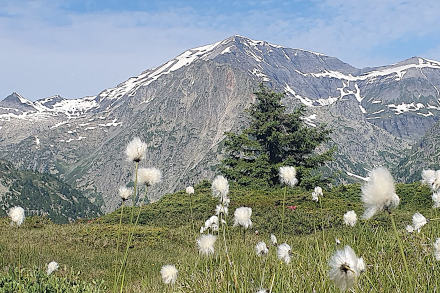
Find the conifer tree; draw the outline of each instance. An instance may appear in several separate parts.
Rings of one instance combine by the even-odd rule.
[[[291,113],[287,113],[285,107],[281,102],[285,94],[272,91],[261,84],[256,94],[256,102],[246,111],[249,115],[249,126],[239,133],[227,132],[225,143],[226,155],[220,167],[221,172],[229,179],[236,181],[240,185],[274,186],[279,183],[278,170],[280,166],[296,166],[300,184],[307,187],[312,187],[321,177],[320,173],[312,171],[332,159],[333,149],[319,153],[315,150],[323,143],[328,141],[331,131],[324,125],[313,127],[306,125],[302,119],[305,115],[306,110],[304,106],[296,107]]]

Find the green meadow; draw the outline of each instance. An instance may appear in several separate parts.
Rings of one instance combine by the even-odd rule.
[[[364,209],[360,200],[360,184],[342,185],[324,190],[324,194],[318,202],[312,201],[311,190],[287,187],[285,213],[284,236],[280,232],[284,188],[266,189],[248,189],[231,184],[229,196],[231,201],[224,231],[220,229],[215,245],[215,253],[210,256],[200,255],[196,243],[201,225],[214,213],[218,200],[211,196],[210,182],[204,181],[196,187],[192,198],[183,191],[166,195],[156,202],[135,209],[134,215],[140,210],[139,225],[128,224],[132,208],[125,206],[121,225],[119,225],[121,208],[100,218],[81,221],[69,224],[55,224],[44,218],[28,217],[20,227],[10,226],[10,219],[2,218],[0,225],[1,234],[0,241],[0,292],[112,292],[114,288],[115,268],[120,266],[130,232],[133,232],[133,240],[128,250],[127,268],[123,292],[256,292],[262,288],[276,292],[340,292],[328,276],[329,260],[336,250],[350,244],[359,258],[363,257],[367,268],[357,279],[352,292],[437,292],[440,287],[440,267],[433,254],[433,243],[440,234],[440,219],[437,210],[432,208],[431,192],[429,188],[419,183],[396,185],[396,191],[401,200],[400,205],[393,212],[413,283],[411,289],[389,215],[382,211],[369,220],[360,220]],[[234,209],[242,206],[251,207],[253,227],[245,231],[232,225]],[[277,259],[276,247],[271,244],[270,237],[272,233],[278,237],[278,244],[287,243],[292,247],[291,261],[287,264]],[[178,271],[177,282],[167,285],[162,282],[160,268],[167,264],[174,264]],[[408,233],[404,227],[412,223],[412,215],[416,212],[422,213],[429,221],[419,232]],[[345,226],[342,215],[349,210],[354,210],[360,219],[354,227]],[[269,248],[269,254],[258,257],[255,252],[255,245],[263,240]],[[47,265],[51,260],[60,264],[59,270],[47,277],[46,271]],[[192,202],[193,222],[191,218],[190,201]],[[18,273],[19,260],[21,270],[20,277]],[[118,239],[122,239],[118,251]]]

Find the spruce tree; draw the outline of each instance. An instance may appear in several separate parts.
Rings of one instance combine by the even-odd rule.
[[[302,119],[305,115],[306,110],[304,106],[296,107],[291,113],[287,113],[285,107],[281,102],[286,94],[274,92],[261,84],[256,94],[256,102],[246,111],[249,115],[249,126],[239,133],[227,132],[225,143],[225,158],[220,166],[220,170],[225,176],[241,185],[273,186],[279,183],[278,170],[280,166],[293,166],[297,168],[297,176],[301,185],[311,188],[322,177],[315,169],[332,159],[333,149],[319,153],[315,150],[323,143],[328,141],[331,131],[324,125],[313,127],[306,125]]]

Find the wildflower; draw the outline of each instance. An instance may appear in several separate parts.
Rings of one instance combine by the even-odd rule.
[[[214,197],[220,197],[221,199],[224,197],[226,197],[229,192],[229,185],[228,180],[224,177],[220,175],[216,176],[212,183],[211,190],[212,188],[212,193]]]
[[[247,229],[252,226],[252,222],[250,218],[252,213],[252,209],[248,207],[239,207],[241,208],[237,208],[234,213],[234,226],[240,225],[241,226],[245,229]]]
[[[395,192],[394,181],[389,171],[386,168],[380,167],[375,169],[370,173],[369,180],[362,188],[362,194],[361,199],[364,203],[365,210],[363,218],[368,219],[372,217],[376,212],[384,210],[390,211],[392,208],[396,208],[400,202],[399,198]]]
[[[162,278],[162,279],[165,284],[173,284],[175,283],[177,279],[178,271],[174,265],[163,265],[160,271]]]
[[[127,146],[126,149],[126,153],[128,161],[139,162],[145,158],[145,152],[147,148],[147,144],[143,143],[140,139],[139,137],[135,137]]]
[[[187,188],[186,186],[186,193],[189,194],[194,194],[195,191],[193,187],[192,186],[188,186]]]
[[[407,225],[406,228],[407,232],[412,233],[414,232],[414,227],[411,225]]]
[[[138,172],[138,180],[139,184],[146,184],[147,186],[151,186],[156,184],[160,182],[162,178],[162,174],[160,170],[156,168],[140,168]]]
[[[319,198],[317,194],[315,193],[317,192],[312,192],[312,200],[316,202],[320,201],[319,200]]]
[[[440,170],[434,171],[436,170],[423,170],[422,173],[422,183],[429,185],[432,191],[435,192],[440,189]]]
[[[294,167],[288,166],[284,166],[286,167],[280,167],[279,170],[279,175],[281,183],[288,185],[292,187],[298,183],[298,181],[296,177],[296,170]]]
[[[433,246],[434,248],[434,255],[437,261],[440,261],[440,238],[437,238]]]
[[[271,243],[275,246],[277,246],[277,239],[275,235],[273,234],[272,233],[270,237]]]
[[[57,262],[53,261],[52,261],[48,264],[47,269],[47,275],[53,274],[51,273],[55,271],[58,270],[59,266]]]
[[[335,237],[335,241],[336,245],[342,244],[341,243],[340,239],[336,238]]]
[[[128,188],[124,186],[121,186],[119,189],[119,196],[123,199],[121,200],[126,201],[130,196],[132,192],[131,189]]]
[[[284,243],[277,247],[277,256],[279,260],[283,261],[287,264],[290,263],[290,259],[291,248],[288,244]]]
[[[347,212],[346,212],[343,217],[344,223],[348,226],[354,227],[357,221],[357,217],[356,213],[352,210]]]
[[[294,210],[298,209],[297,208],[297,206],[296,205],[292,206],[288,206],[286,207],[293,211]]]
[[[363,260],[358,258],[353,250],[350,246],[346,246],[341,250],[337,250],[331,258],[329,262],[330,269],[329,274],[330,279],[334,281],[336,286],[343,291],[352,288],[354,284],[356,278],[360,273],[361,271],[365,270],[365,264]]]
[[[25,216],[24,210],[22,207],[18,206],[11,208],[8,213],[8,216],[11,218],[12,222],[19,226],[24,222]]]
[[[433,207],[435,208],[439,208],[440,206],[440,191],[439,191],[432,193],[432,199],[434,203]]]
[[[268,249],[265,243],[261,241],[256,244],[255,249],[257,256],[267,255],[266,254],[268,253]]]
[[[314,191],[315,193],[318,197],[323,196],[323,191],[321,187],[318,186],[314,188]]]
[[[204,228],[203,226],[200,233],[202,233],[207,230],[210,229],[213,231],[218,231],[219,223],[219,218],[215,215],[214,215],[209,218],[209,219],[205,221]]]
[[[361,273],[365,271],[366,267],[364,261],[362,257],[361,256],[358,260],[357,267],[359,273]]]
[[[417,213],[414,214],[412,218],[414,230],[417,230],[417,232],[420,232],[421,227],[428,223],[427,222],[426,218],[421,214],[417,212]]]
[[[209,255],[214,254],[214,245],[217,238],[217,237],[211,234],[206,234],[208,235],[202,235],[198,238],[197,243],[199,251],[200,254],[205,255]]]
[[[266,293],[269,291],[265,289],[261,289],[256,292],[258,293]]]
[[[218,215],[223,214],[228,215],[228,207],[221,204],[220,204],[216,206],[216,215]]]

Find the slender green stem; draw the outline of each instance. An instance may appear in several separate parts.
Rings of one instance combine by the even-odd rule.
[[[192,201],[192,195],[193,194],[189,193],[190,201],[190,213],[192,225],[192,231],[194,235],[195,233],[195,228],[193,216]]]
[[[124,202],[123,200],[121,208],[120,219],[119,223],[117,240],[116,253],[116,257],[119,253],[119,250],[121,234],[122,224],[122,219],[124,206]],[[118,262],[116,261],[114,273],[114,279],[113,292],[117,292],[117,272]]]
[[[129,248],[132,242],[134,235],[135,229],[139,221],[141,210],[142,207],[144,202],[142,202],[141,202],[139,207],[138,210],[137,216],[134,224],[132,227],[128,240],[127,245],[126,256],[125,254],[124,261],[122,267],[123,268],[121,286],[121,290],[120,292],[122,293],[123,286],[124,282],[127,265],[128,252],[128,248]],[[145,201],[145,200],[147,196],[147,191],[148,189],[146,184],[145,189],[145,195],[143,201]]]
[[[17,226],[18,242],[18,265],[19,283],[19,291],[22,292],[21,281],[21,248],[20,231],[20,230]]]
[[[222,221],[223,238],[224,243],[225,251],[227,258],[229,264],[232,270],[234,275],[233,278],[234,284],[237,291],[238,293],[239,291],[238,280],[236,271],[233,263],[230,257],[227,244],[226,237],[226,225],[223,224],[223,222]]]
[[[139,162],[135,162],[135,178],[134,185],[133,202],[133,206],[131,212],[130,219],[130,223],[131,225],[133,220],[134,214],[134,209],[137,199],[137,190],[138,174],[138,170]],[[125,273],[125,266],[128,256],[128,251],[131,244],[130,238],[131,232],[129,235],[129,239],[127,243],[120,269],[117,278],[118,282],[120,277],[123,272]],[[125,277],[125,275],[124,275],[123,275],[120,289],[122,293],[123,288],[123,284]]]
[[[411,290],[409,291],[414,292],[413,282],[412,281],[412,277],[409,271],[406,258],[404,252],[400,237],[399,237],[395,222],[394,217],[392,213],[389,213],[391,220],[394,232],[399,246],[400,251],[404,264]]]
[[[283,240],[284,238],[284,225],[285,209],[285,202],[286,198],[287,186],[285,186],[284,189],[284,193],[282,207],[282,214],[281,231],[281,236]]]

